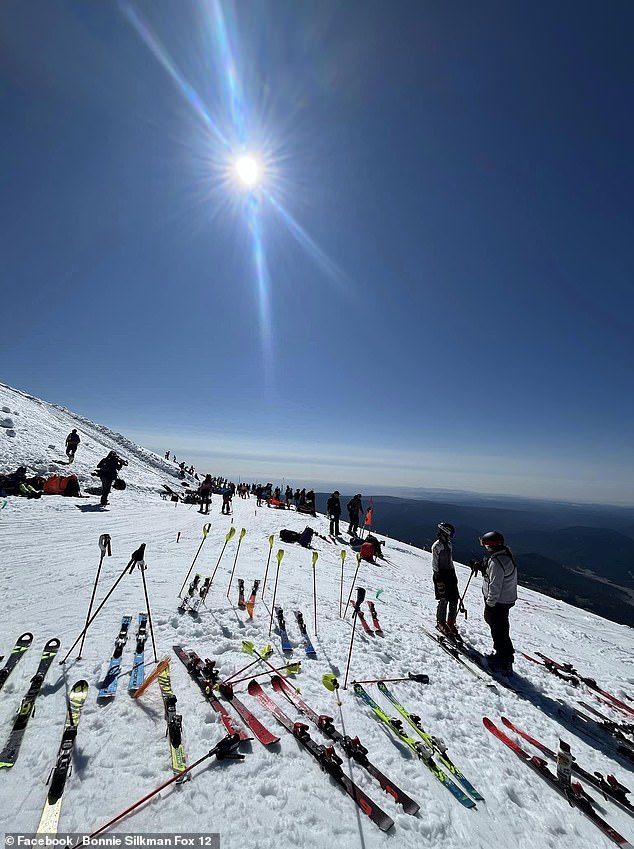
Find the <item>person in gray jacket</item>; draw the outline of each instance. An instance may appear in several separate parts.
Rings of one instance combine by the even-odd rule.
[[[450,638],[458,637],[456,626],[456,621],[459,597],[457,577],[452,557],[452,539],[456,531],[452,524],[445,522],[440,522],[437,527],[437,538],[431,547],[433,578],[435,597],[438,601],[436,616],[437,621],[436,628]]]
[[[505,675],[511,675],[514,658],[514,650],[509,631],[509,613],[517,599],[517,567],[511,551],[505,544],[503,535],[495,530],[482,535],[480,542],[487,552],[487,556],[480,562],[472,561],[471,566],[474,572],[481,571],[484,579],[482,589],[485,603],[484,612],[484,620],[489,625],[493,642],[494,654],[486,656],[492,670],[497,671]]]

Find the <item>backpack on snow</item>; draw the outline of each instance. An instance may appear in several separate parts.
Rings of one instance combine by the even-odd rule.
[[[289,529],[282,529],[279,533],[279,537],[283,542],[292,543],[298,542],[300,537],[300,533]]]

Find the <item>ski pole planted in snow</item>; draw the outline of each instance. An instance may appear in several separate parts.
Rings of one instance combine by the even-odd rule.
[[[216,564],[213,572],[211,576],[210,585],[212,584],[217,570],[222,557],[225,550],[226,546],[235,534],[235,527],[231,526],[225,537],[225,542],[222,549]]]
[[[227,598],[229,598],[232,582],[239,553],[242,540],[248,531],[243,527],[240,532],[238,544],[230,577],[230,579],[227,591]]]
[[[87,631],[88,627],[90,626],[104,606],[118,585],[128,572],[132,571],[137,561],[143,559],[145,544],[143,544],[131,555],[131,559],[106,595],[97,609],[88,620],[84,628],[65,656],[59,663],[64,664],[77,644]]]
[[[270,561],[272,552],[272,548],[274,543],[274,535],[272,534],[268,537],[269,543],[269,552],[266,565],[262,593],[262,599],[264,596],[269,566]]]
[[[202,531],[203,537],[187,574],[179,591],[178,597],[182,597],[182,593],[192,571],[206,539],[211,527],[211,523],[206,523],[203,527]]]
[[[284,554],[284,549],[279,549],[276,556],[277,562],[277,567],[274,588],[273,598],[271,606],[271,612],[269,628],[269,638],[271,633],[272,627],[273,617],[275,609],[275,603],[278,581],[281,562],[283,558]]]
[[[345,609],[347,609],[350,604],[351,599],[353,591],[356,581],[361,562],[361,557],[360,553],[357,553],[357,564],[354,575]]]
[[[314,633],[317,637],[317,612],[316,589],[316,563],[319,555],[317,551],[314,551],[312,555],[313,581],[314,610]]]
[[[340,554],[341,558],[341,571],[340,594],[340,618],[342,618],[342,607],[343,591],[344,569],[344,562],[346,557],[347,551],[342,549]]]
[[[357,587],[357,598],[354,603],[353,620],[353,625],[349,651],[343,689],[347,689],[347,684],[352,652],[357,620],[360,606],[365,598],[366,590],[361,587]]]
[[[158,659],[153,628],[153,624],[145,576],[147,566],[142,556],[142,559],[136,561],[131,568],[131,572],[135,568],[139,569],[141,573],[146,606],[154,657],[154,662],[158,664]],[[145,543],[141,548],[145,549]]]
[[[101,534],[98,543],[101,553],[96,575],[89,604],[84,631],[78,654],[78,659],[81,659],[85,638],[85,634],[87,629],[91,614],[97,587],[103,562],[105,556],[111,556],[111,538],[109,534]]]
[[[89,837],[93,838],[105,831],[151,798],[155,796],[174,782],[182,782],[184,776],[209,758],[215,755],[218,760],[232,759],[237,760],[243,760],[245,756],[236,752],[236,750],[240,742],[239,736],[235,734],[226,736],[214,747],[187,768],[173,776],[158,787],[143,797],[92,833]]]

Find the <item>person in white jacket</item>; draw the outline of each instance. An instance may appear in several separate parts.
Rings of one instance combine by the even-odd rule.
[[[506,675],[511,675],[514,658],[514,648],[510,637],[509,622],[509,613],[517,599],[517,567],[511,551],[505,544],[503,535],[495,530],[481,535],[480,544],[487,550],[487,555],[481,563],[473,563],[472,568],[476,571],[481,571],[484,577],[482,589],[485,603],[484,612],[484,619],[490,627],[494,650],[494,654],[487,656],[489,667]]]

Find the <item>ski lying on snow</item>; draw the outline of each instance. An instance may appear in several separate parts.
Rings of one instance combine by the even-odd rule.
[[[559,779],[555,773],[551,772],[543,759],[536,756],[531,757],[527,752],[508,736],[487,717],[483,717],[483,722],[488,731],[498,738],[510,749],[529,767],[542,777],[554,790],[564,797],[570,805],[577,808],[589,819],[611,840],[620,847],[632,847],[632,845],[599,815],[578,783],[567,786]]]
[[[471,663],[466,663],[458,648],[445,637],[439,634],[435,634],[428,630],[424,626],[420,626],[422,631],[441,647],[446,653],[478,679],[486,682],[487,686],[491,687],[495,687],[494,683],[489,682],[485,676],[480,673],[479,668],[475,668]]]
[[[128,631],[133,617],[126,615],[122,617],[122,621],[119,633],[115,641],[115,647],[112,655],[107,673],[98,693],[98,701],[104,701],[115,698],[122,659],[123,650],[128,638]]]
[[[275,610],[278,626],[278,630],[280,634],[282,650],[284,652],[292,652],[293,648],[288,636],[282,608],[276,606]]]
[[[132,673],[128,685],[128,691],[133,694],[144,681],[145,673],[145,662],[144,655],[147,636],[147,624],[148,618],[146,613],[138,613],[138,625],[136,639],[136,645]]]
[[[592,773],[582,768],[573,760],[571,771],[602,792],[605,798],[610,799],[634,817],[634,806],[627,797],[629,789],[618,782],[612,774],[605,777],[599,772]],[[538,749],[545,755],[553,760],[557,759],[556,753],[541,742],[518,727],[507,718],[503,716],[501,719],[503,724],[512,731]]]
[[[294,613],[298,626],[304,642],[305,651],[307,656],[312,657],[316,657],[316,651],[314,648],[306,627],[302,612],[297,609]]]
[[[354,693],[359,697],[370,707],[375,714],[392,732],[396,736],[412,750],[424,763],[437,780],[450,791],[459,802],[468,808],[475,808],[476,803],[433,761],[433,749],[427,745],[419,742],[408,736],[403,729],[401,721],[388,716],[360,684],[354,684]]]
[[[378,687],[380,691],[394,706],[399,713],[411,725],[434,752],[442,764],[473,798],[479,801],[484,801],[484,797],[470,782],[453,762],[447,754],[447,747],[443,740],[426,732],[422,726],[420,717],[414,714],[410,714],[399,702],[383,682],[379,682]]]
[[[24,632],[17,640],[4,666],[0,671],[0,691],[12,671],[24,655],[32,643],[33,635],[29,632]]]
[[[15,763],[28,722],[35,710],[35,703],[46,675],[60,647],[60,639],[54,638],[47,642],[43,650],[36,674],[31,680],[29,688],[19,707],[17,716],[4,748],[0,754],[0,768],[11,768]]]
[[[251,680],[248,686],[248,693],[258,700],[301,744],[318,762],[323,770],[329,774],[351,797],[365,814],[383,831],[388,831],[394,824],[393,820],[356,785],[341,768],[342,759],[337,756],[332,747],[326,747],[315,742],[311,737],[308,731],[308,727],[302,723],[294,723],[264,691],[258,682]]]
[[[170,748],[172,769],[175,774],[183,773],[186,768],[186,759],[182,737],[182,716],[176,712],[177,699],[171,687],[170,669],[168,664],[158,675],[159,684],[164,706],[165,717],[167,725],[166,735],[169,741]]]
[[[50,773],[48,781],[49,788],[47,798],[37,830],[37,834],[48,833],[57,833],[58,825],[66,782],[72,771],[72,756],[77,732],[77,728],[90,685],[84,680],[76,682],[70,691],[67,715],[55,766]]]
[[[275,691],[283,694],[292,704],[309,718],[327,737],[340,745],[348,757],[364,768],[371,775],[376,778],[382,788],[397,802],[402,805],[405,812],[412,815],[416,814],[420,806],[398,787],[369,761],[366,748],[361,744],[358,737],[352,738],[343,735],[334,727],[332,717],[325,715],[319,715],[301,699],[295,690],[281,676],[274,676],[271,681]]]

